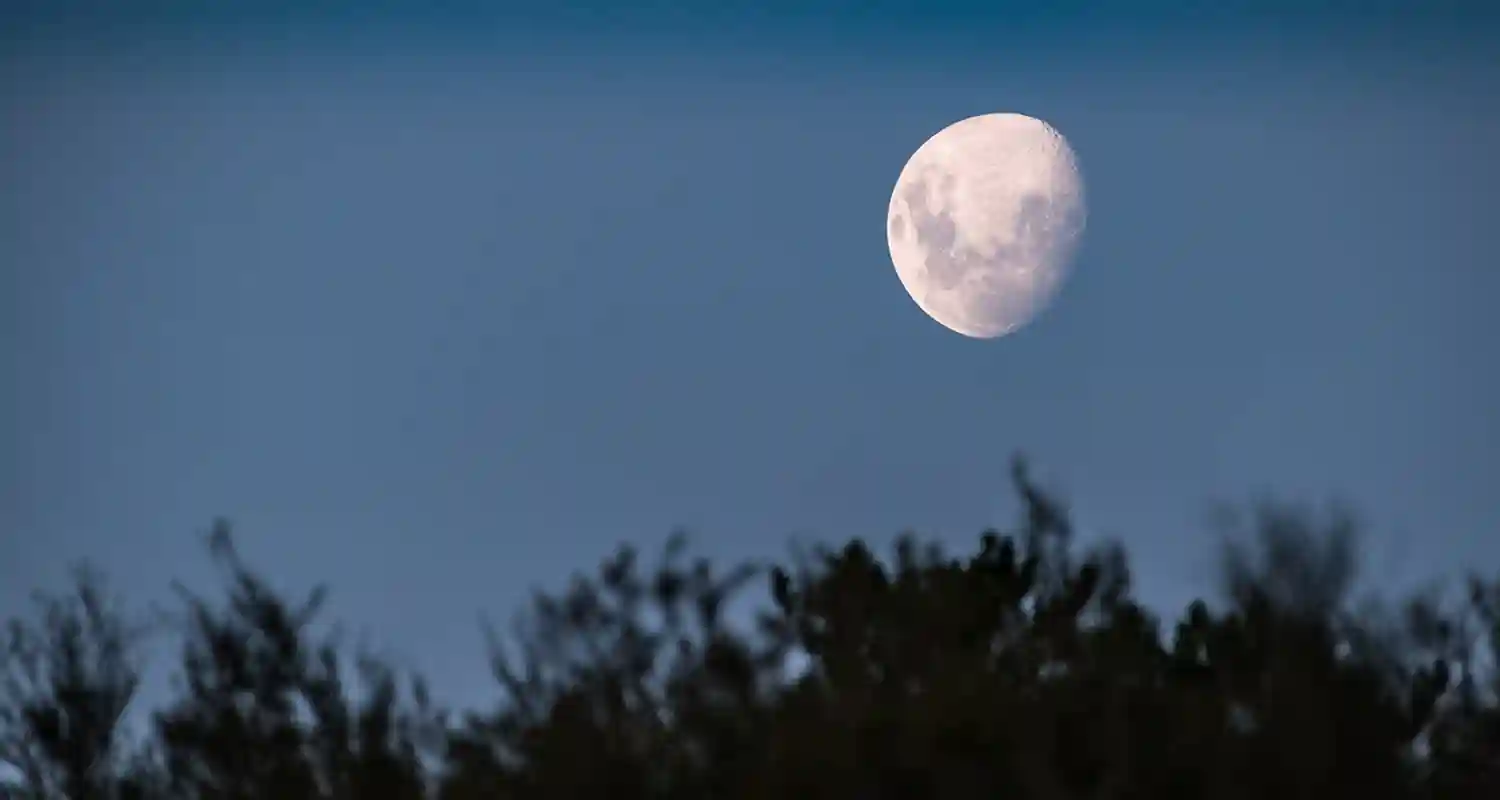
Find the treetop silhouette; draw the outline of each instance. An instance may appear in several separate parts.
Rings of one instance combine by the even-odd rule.
[[[1246,517],[1253,535],[1225,547],[1221,602],[1194,601],[1168,625],[1134,599],[1126,550],[1116,543],[1080,550],[1063,506],[1032,482],[1019,461],[1011,477],[1023,511],[1015,530],[983,532],[972,552],[954,555],[937,543],[903,535],[884,556],[859,539],[795,553],[784,563],[719,568],[674,536],[649,567],[626,545],[558,593],[538,593],[505,633],[487,628],[499,698],[492,707],[457,712],[435,708],[420,680],[313,630],[326,596],[320,589],[299,603],[277,593],[235,553],[227,524],[214,527],[209,550],[228,575],[222,599],[183,594],[173,632],[180,640],[177,691],[151,714],[150,736],[134,741],[118,725],[140,682],[144,630],[104,593],[98,574],[81,572],[71,595],[41,598],[35,616],[11,622],[0,667],[0,758],[16,775],[0,798],[210,799],[751,798],[1319,798],[1348,793],[1367,798],[1500,798],[1500,684],[1494,668],[1500,636],[1500,581],[1471,578],[1459,603],[1406,597],[1379,614],[1354,602],[1357,527],[1348,516],[1321,520],[1294,506],[1261,505]],[[770,599],[749,621],[728,619],[724,609],[742,589],[762,581]]]

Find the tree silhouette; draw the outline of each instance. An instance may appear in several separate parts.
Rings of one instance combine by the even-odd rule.
[[[182,660],[182,688],[177,699],[156,715],[163,793],[173,798],[286,798],[374,798],[395,800],[426,797],[426,776],[421,757],[436,722],[420,682],[413,686],[414,705],[405,704],[395,671],[373,658],[360,658],[353,673],[364,686],[363,699],[355,698],[345,685],[351,674],[333,641],[315,639],[308,630],[326,595],[320,588],[306,601],[295,605],[281,598],[236,556],[226,524],[219,523],[209,538],[213,554],[229,572],[231,594],[220,608],[183,591],[187,611]]]
[[[117,723],[140,674],[129,617],[103,601],[95,579],[81,580],[76,598],[43,602],[39,619],[11,624],[0,720],[0,756],[22,776],[5,798],[490,800],[533,798],[818,798],[1253,799],[1257,798],[1500,798],[1500,581],[1470,578],[1461,598],[1419,595],[1379,608],[1355,598],[1358,526],[1349,515],[1318,516],[1306,508],[1262,503],[1240,516],[1223,553],[1221,598],[1191,603],[1168,628],[1133,597],[1127,552],[1117,544],[1078,547],[1065,509],[1017,464],[1011,477],[1023,512],[1012,529],[985,531],[973,551],[958,555],[908,534],[881,555],[861,540],[793,552],[787,562],[716,568],[675,535],[649,567],[627,546],[556,594],[538,593],[505,633],[487,629],[500,702],[455,717],[433,707],[419,682],[316,631],[324,593],[289,602],[240,560],[222,523],[210,536],[210,551],[228,575],[226,596],[217,602],[184,592],[179,687],[153,718],[152,734],[140,753],[123,745]],[[748,586],[764,584],[770,599],[749,618],[725,611]]]
[[[73,593],[60,596],[41,594],[35,598],[40,620],[12,619],[7,627],[0,656],[0,761],[20,775],[11,795],[19,799],[65,797],[86,800],[133,795],[134,789],[124,776],[130,759],[121,734],[121,720],[132,701],[140,679],[139,642],[146,630],[110,601],[100,574],[85,566],[75,571]]]

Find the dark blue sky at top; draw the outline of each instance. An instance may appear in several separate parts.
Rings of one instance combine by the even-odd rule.
[[[756,2],[681,12],[682,4],[552,5],[505,17],[459,3],[404,9],[334,3],[315,15],[281,2],[207,15],[178,4],[15,4],[0,39],[0,613],[15,613],[34,586],[57,586],[71,561],[94,559],[129,596],[162,601],[171,578],[204,588],[212,578],[196,537],[216,515],[236,521],[244,553],[291,590],[329,581],[335,613],[431,674],[444,697],[475,698],[485,684],[476,612],[505,616],[531,586],[554,586],[625,540],[653,549],[677,525],[717,559],[781,555],[788,538],[884,537],[910,527],[964,546],[985,526],[1010,522],[1007,458],[1021,449],[1072,503],[1087,534],[1125,540],[1149,601],[1174,604],[1210,590],[1206,504],[1264,493],[1351,502],[1371,524],[1371,577],[1406,582],[1500,561],[1500,393],[1497,240],[1500,49],[1493,19],[1461,3],[1271,4],[1005,4]],[[1043,117],[1071,139],[1084,170],[1091,216],[1076,270],[1052,309],[1016,336],[969,341],[928,321],[902,291],[884,249],[884,209],[903,160],[933,132],[967,115],[1005,109]]]

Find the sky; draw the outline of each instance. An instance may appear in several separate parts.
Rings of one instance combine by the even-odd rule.
[[[1016,513],[1006,469],[1017,451],[1070,503],[1086,536],[1119,538],[1132,552],[1141,596],[1167,610],[1213,590],[1208,504],[1262,495],[1348,502],[1369,524],[1369,577],[1404,584],[1471,568],[1500,569],[1500,317],[1500,238],[1492,217],[1500,202],[1500,26],[1471,3],[1217,4],[1211,13],[1168,2],[1134,4],[772,3],[547,5],[505,16],[462,2],[439,6],[261,3],[253,13],[187,11],[187,4],[14,3],[0,40],[0,616],[21,613],[33,588],[62,589],[69,564],[88,558],[136,603],[168,601],[172,579],[203,590],[216,585],[200,536],[217,516],[233,520],[244,556],[292,593],[328,582],[332,613],[431,678],[438,696],[462,703],[489,695],[478,613],[504,620],[533,588],[555,588],[626,541],[650,552],[676,527],[716,561],[783,556],[790,538],[829,541],[914,530],[963,548]],[[999,110],[1039,116],[1069,137],[1087,185],[1088,225],[1073,273],[1048,312],[1012,336],[967,340],[928,320],[904,292],[885,249],[885,207],[903,162],[930,134],[963,117]]]

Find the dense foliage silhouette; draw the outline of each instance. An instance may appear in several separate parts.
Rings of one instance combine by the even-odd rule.
[[[313,631],[323,592],[298,603],[277,593],[236,555],[227,524],[215,526],[209,547],[228,575],[225,597],[215,601],[185,593],[165,632],[143,624],[109,596],[98,574],[82,570],[70,595],[40,598],[36,615],[9,623],[0,664],[0,758],[12,776],[0,797],[31,800],[227,799],[778,798],[1142,798],[1500,798],[1500,687],[1495,668],[1500,631],[1500,581],[1471,577],[1458,603],[1430,595],[1359,605],[1353,595],[1357,527],[1346,516],[1321,519],[1306,510],[1265,504],[1243,515],[1249,534],[1225,549],[1222,598],[1194,602],[1167,626],[1134,599],[1125,551],[1117,545],[1079,548],[1062,505],[1037,487],[1018,463],[1013,478],[1024,512],[1015,530],[985,532],[972,553],[957,556],[907,535],[882,559],[863,541],[793,553],[784,564],[716,569],[674,537],[649,568],[626,546],[558,594],[540,594],[505,635],[490,631],[494,673],[504,699],[493,708],[457,714],[434,707],[421,681]],[[141,676],[145,636],[179,636],[178,688],[137,736],[121,724]],[[749,622],[724,610],[743,588],[761,581],[771,599]]]

